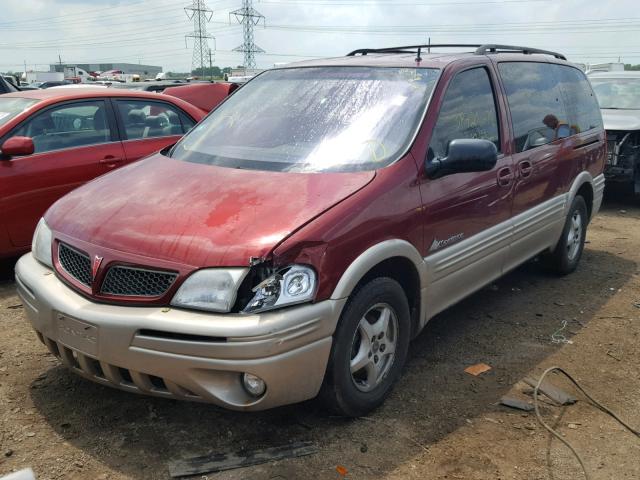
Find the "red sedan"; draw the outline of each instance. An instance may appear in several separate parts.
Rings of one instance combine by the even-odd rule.
[[[50,205],[66,193],[94,178],[173,144],[206,114],[203,110],[175,97],[147,92],[97,89],[59,89],[16,92],[0,96],[0,258],[14,256],[29,249],[36,224]],[[134,187],[125,183],[121,187],[123,191]]]

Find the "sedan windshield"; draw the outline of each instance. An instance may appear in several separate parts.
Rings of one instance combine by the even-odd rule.
[[[186,161],[247,169],[306,172],[367,170],[380,168],[390,164],[407,148],[415,133],[439,73],[438,69],[351,67],[312,67],[273,70],[264,73],[241,88],[179,142],[171,153],[172,157]]]
[[[0,127],[32,105],[38,102],[38,100],[25,98],[9,97],[0,97]]]
[[[605,109],[640,109],[640,78],[591,78],[590,80],[599,102],[600,108]]]

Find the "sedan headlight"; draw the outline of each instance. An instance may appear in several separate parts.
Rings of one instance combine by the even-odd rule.
[[[43,218],[41,218],[37,225],[32,242],[32,254],[38,261],[51,268],[53,268],[52,257],[52,233],[50,229]]]
[[[279,270],[271,276],[260,283],[252,289],[254,296],[244,309],[242,313],[257,313],[282,307],[301,303],[313,300],[316,288],[316,273],[312,268],[300,265],[293,265]]]
[[[248,269],[242,268],[219,269],[212,268],[197,271],[185,280],[171,301],[171,306],[184,307],[217,312],[229,312],[235,303],[238,288],[247,273]]]

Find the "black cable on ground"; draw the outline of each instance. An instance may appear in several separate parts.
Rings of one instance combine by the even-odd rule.
[[[580,392],[590,401],[592,405],[613,418],[634,435],[640,438],[640,431],[633,428],[623,421],[619,416],[597,401],[583,389],[579,383],[569,374],[560,367],[555,366],[549,368],[543,372],[534,390],[534,406],[537,419],[542,426],[565,445],[571,451],[578,461],[583,471],[586,480],[591,480],[583,460],[573,446],[551,427],[545,423],[539,411],[538,398],[539,389],[547,375],[552,372],[559,372],[569,379]]]

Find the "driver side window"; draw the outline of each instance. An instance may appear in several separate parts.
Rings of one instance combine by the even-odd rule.
[[[34,154],[58,150],[106,143],[111,141],[111,132],[107,118],[105,104],[102,100],[61,105],[47,110],[30,119],[13,133],[12,136],[24,136],[32,138],[35,149]]]
[[[493,142],[500,152],[498,119],[495,100],[493,91],[487,70],[483,66],[458,73],[450,83],[446,92],[432,136],[428,152],[428,161],[436,157],[442,158],[447,155],[448,146],[451,141],[457,139],[484,139]]]

